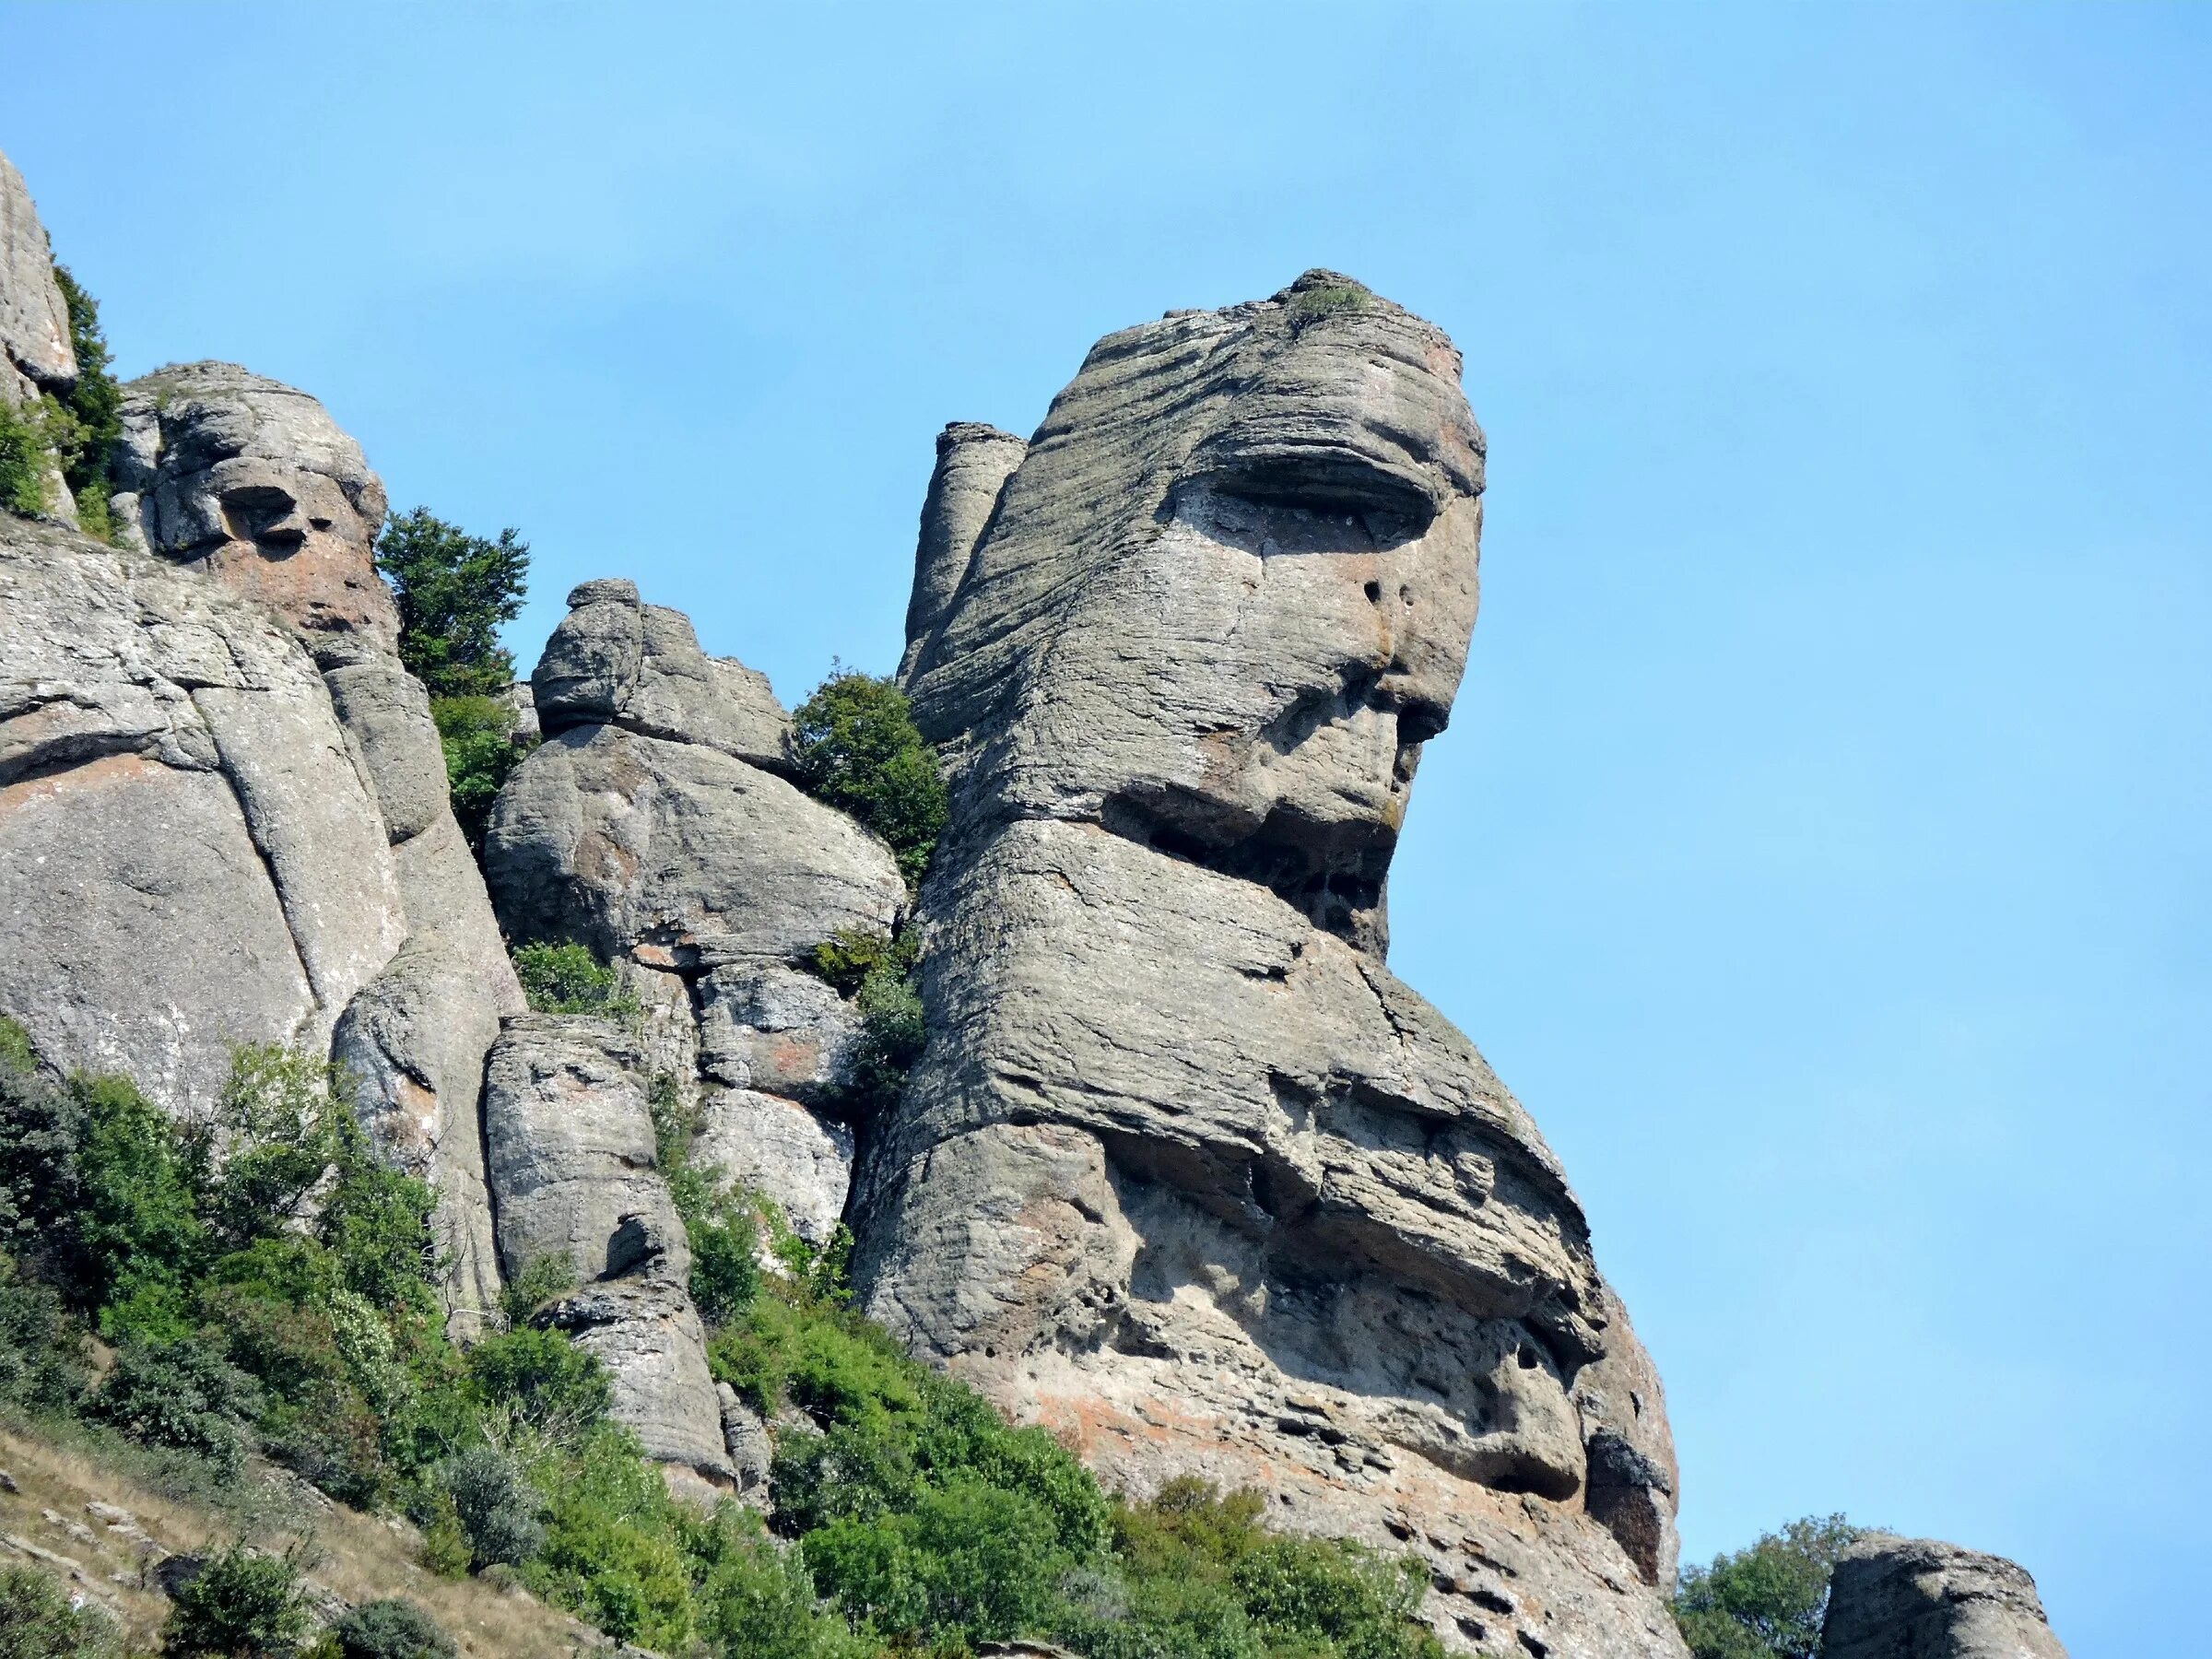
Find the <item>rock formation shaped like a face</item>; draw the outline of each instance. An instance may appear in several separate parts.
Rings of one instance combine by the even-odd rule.
[[[1021,815],[1088,819],[1225,873],[1265,883],[1324,927],[1380,954],[1382,884],[1421,744],[1443,728],[1476,614],[1484,441],[1458,388],[1459,356],[1441,333],[1339,276],[1315,272],[1270,302],[1179,315],[1106,338],[1057,401],[1005,487],[949,601],[916,608],[943,618],[911,647],[907,678],[925,733],[971,750],[971,789]],[[921,582],[942,587],[941,563],[924,547]]]
[[[1680,1653],[1656,1585],[1672,1576],[1674,1463],[1656,1377],[1594,1264],[1582,1211],[1532,1121],[1462,1035],[1383,968],[1382,888],[1421,744],[1444,726],[1476,617],[1483,441],[1457,385],[1458,355],[1440,332],[1343,278],[1314,272],[1271,300],[1133,328],[1096,347],[985,512],[946,601],[946,541],[925,519],[906,677],[922,724],[957,765],[956,812],[922,899],[930,1043],[897,1110],[866,1130],[851,1212],[869,1310],[1018,1411],[1067,1430],[1111,1479],[1146,1490],[1180,1473],[1269,1490],[1285,1523],[1423,1551],[1436,1569],[1438,1625],[1455,1645],[1586,1656]]]
[[[388,653],[395,648],[398,618],[389,591],[375,572],[373,548],[386,509],[385,492],[357,445],[312,397],[230,364],[205,362],[160,371],[129,385],[123,411],[124,436],[118,464],[117,521],[147,548],[171,559],[198,565],[230,587],[274,607],[316,646],[319,658],[345,635]]]

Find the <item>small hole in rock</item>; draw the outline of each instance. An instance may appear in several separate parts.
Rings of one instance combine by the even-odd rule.
[[[1365,585],[1365,595],[1371,603],[1379,603],[1382,595],[1381,583],[1370,580]]]

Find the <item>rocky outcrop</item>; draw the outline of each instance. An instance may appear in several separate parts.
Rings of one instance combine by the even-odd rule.
[[[914,581],[906,621],[907,649],[900,669],[902,677],[911,672],[920,653],[947,618],[1006,483],[1021,463],[1028,445],[1019,438],[982,423],[957,422],[947,425],[936,441],[936,459],[923,509]]]
[[[50,1064],[124,1072],[180,1112],[210,1104],[236,1042],[281,1041],[325,1045],[342,1012],[394,957],[406,933],[400,875],[374,794],[312,661],[280,622],[220,588],[135,553],[107,547],[69,532],[0,515],[0,912],[10,916],[9,948],[0,954],[0,1007],[23,1021]]]
[[[52,248],[23,177],[4,153],[0,153],[0,353],[6,374],[0,376],[0,395],[16,404],[29,401],[41,392],[69,386],[77,376],[67,309],[53,276]]]
[[[498,912],[514,937],[578,939],[619,968],[646,1007],[645,1066],[692,1095],[703,1127],[695,1150],[703,1162],[780,1203],[802,1234],[819,1241],[842,1215],[852,1155],[852,1135],[837,1118],[858,1021],[849,1003],[802,967],[815,947],[844,929],[888,935],[906,900],[891,853],[846,817],[809,798],[784,777],[787,717],[760,677],[729,660],[706,657],[682,614],[643,603],[629,582],[593,582],[579,586],[532,679],[545,744],[523,763],[501,794],[487,836],[487,865]]]
[[[1847,1548],[1834,1570],[1821,1649],[1827,1659],[2065,1659],[2065,1650],[2052,1631],[2030,1574],[2009,1560],[1940,1542],[1875,1535]]]
[[[51,245],[23,178],[5,154],[0,152],[0,405],[20,407],[34,404],[43,395],[64,394],[76,382],[77,371],[66,303],[55,279]],[[45,513],[73,527],[77,522],[75,505],[57,462],[50,462],[44,482]]]
[[[688,1296],[689,1254],[683,1229],[658,1169],[655,1135],[636,1050],[609,1021],[588,1018],[528,1015],[511,1020],[489,1058],[485,1100],[485,1127],[491,1182],[498,1196],[498,1242],[504,1268],[512,1279],[545,1258],[566,1262],[581,1284],[539,1315],[604,1359],[615,1390],[610,1415],[636,1431],[649,1455],[728,1487],[736,1479],[724,1448],[721,1402],[709,1371],[702,1327]]]
[[[160,371],[126,387],[114,517],[126,536],[163,559],[265,606],[289,626],[318,664],[326,693],[375,799],[405,918],[404,948],[386,952],[381,971],[343,1013],[332,1034],[334,1057],[359,1081],[363,1119],[389,1156],[431,1182],[439,1195],[438,1227],[451,1265],[450,1302],[465,1328],[496,1302],[499,1284],[477,1123],[485,1058],[503,1019],[524,1006],[479,872],[451,812],[443,753],[424,689],[398,661],[396,605],[374,566],[374,541],[385,512],[385,491],[358,446],[314,398],[232,365],[205,362]]]
[[[1111,1481],[1144,1492],[1182,1473],[1268,1490],[1278,1523],[1419,1550],[1434,1568],[1433,1620],[1455,1647],[1609,1658],[1682,1652],[1660,1594],[1673,1571],[1675,1466],[1656,1377],[1594,1264],[1582,1210],[1530,1117],[1459,1032],[1386,970],[1384,882],[1421,745],[1444,727],[1475,620],[1484,442],[1458,388],[1458,354],[1437,330],[1340,276],[1314,272],[1266,302],[1171,316],[1100,341],[1030,443],[993,498],[964,559],[935,498],[924,527],[905,678],[922,727],[956,766],[955,813],[920,906],[930,1042],[896,1111],[866,1128],[852,1206],[868,1310],[1012,1410],[1067,1432]],[[959,441],[940,445],[939,487],[963,459]]]
[[[229,363],[201,362],[161,370],[126,386],[112,508],[124,537],[171,560],[192,565],[279,612],[307,637],[347,634],[390,656],[395,652],[399,618],[391,594],[373,567],[373,540],[385,514],[385,494],[358,446],[311,396]]]

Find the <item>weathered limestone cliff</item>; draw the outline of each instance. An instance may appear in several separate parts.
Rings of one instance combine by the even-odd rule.
[[[1461,1647],[1602,1656],[1681,1651],[1660,1593],[1674,1572],[1674,1463],[1658,1381],[1593,1260],[1584,1217],[1532,1120],[1462,1035],[1385,968],[1384,880],[1421,747],[1445,725],[1475,621],[1484,448],[1443,335],[1345,278],[1316,271],[1268,301],[1171,317],[1102,340],[1026,449],[990,452],[1013,468],[988,508],[925,518],[906,677],[920,723],[958,767],[955,816],[920,905],[931,1041],[897,1111],[867,1130],[851,1211],[869,1311],[1018,1414],[1065,1429],[1110,1478],[1143,1492],[1185,1472],[1270,1492],[1277,1523],[1418,1548],[1434,1565],[1439,1627]],[[973,441],[954,429],[931,500],[959,500]]]

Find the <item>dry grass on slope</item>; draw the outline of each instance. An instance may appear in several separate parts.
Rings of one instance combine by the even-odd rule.
[[[606,1639],[514,1586],[439,1577],[418,1564],[419,1539],[413,1528],[340,1507],[283,1472],[256,1464],[243,1479],[244,1494],[211,1502],[165,1495],[150,1470],[89,1439],[54,1438],[0,1424],[0,1465],[17,1489],[0,1484],[0,1562],[44,1569],[123,1618],[135,1652],[153,1652],[170,1606],[154,1568],[164,1556],[211,1554],[243,1537],[257,1547],[275,1550],[303,1543],[311,1594],[354,1604],[398,1594],[418,1603],[474,1659],[543,1659],[610,1650]]]

